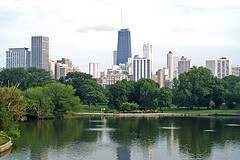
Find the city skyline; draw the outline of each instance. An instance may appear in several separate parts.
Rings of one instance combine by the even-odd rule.
[[[204,0],[201,1],[197,0],[193,2],[188,0],[180,1],[149,1],[147,4],[143,1],[116,1],[112,2],[107,0],[91,0],[80,5],[81,2],[71,0],[67,2],[59,2],[58,6],[54,0],[48,3],[25,0],[10,0],[1,2],[0,13],[0,29],[0,45],[1,58],[0,65],[1,68],[6,66],[5,51],[12,47],[21,48],[25,47],[30,48],[30,37],[37,32],[41,32],[51,39],[49,57],[53,59],[58,59],[62,57],[67,57],[74,60],[72,65],[80,67],[82,71],[88,72],[88,62],[95,60],[101,62],[103,71],[112,66],[112,53],[117,47],[117,31],[121,28],[128,28],[131,30],[132,50],[132,56],[142,53],[142,45],[145,43],[151,43],[153,47],[153,72],[160,68],[167,66],[165,55],[170,50],[176,55],[181,56],[183,55],[192,59],[193,65],[200,66],[205,64],[205,60],[211,57],[217,59],[223,56],[229,57],[232,61],[232,65],[240,64],[238,38],[240,25],[237,20],[240,7],[240,3],[233,1],[220,1],[212,0],[211,2]],[[123,14],[123,24],[121,25],[120,20],[121,10]],[[87,9],[90,5],[92,9]],[[142,13],[143,8],[145,12]]]

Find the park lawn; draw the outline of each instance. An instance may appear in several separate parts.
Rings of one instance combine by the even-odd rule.
[[[8,142],[9,140],[7,137],[0,135],[0,146]]]
[[[200,114],[240,114],[240,107],[237,107],[233,109],[230,109],[223,107],[219,109],[211,110],[207,110],[207,108],[205,107],[200,108],[200,110],[199,110],[196,108],[192,109],[192,110],[188,108],[181,108],[173,107],[171,108],[162,108],[164,114],[165,113],[183,113]]]
[[[103,110],[104,107],[106,109],[104,110],[109,110],[109,109],[108,105],[100,105],[96,106],[92,105],[91,107],[91,111],[89,111],[89,106],[87,105],[83,105],[78,109],[79,110],[74,112],[77,113],[100,113],[104,111],[101,111],[101,108]]]

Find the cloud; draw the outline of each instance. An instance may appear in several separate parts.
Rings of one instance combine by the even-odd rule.
[[[88,32],[92,30],[97,32],[108,31],[114,31],[118,29],[107,25],[97,25],[99,26],[88,27],[90,26],[85,26],[77,28],[76,32],[83,33],[84,33]]]

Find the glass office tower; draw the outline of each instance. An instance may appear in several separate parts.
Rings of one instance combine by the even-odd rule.
[[[122,29],[118,31],[118,39],[117,56],[117,65],[121,64],[119,63],[126,64],[124,63],[128,62],[128,58],[132,58],[131,45],[131,38],[129,29]]]

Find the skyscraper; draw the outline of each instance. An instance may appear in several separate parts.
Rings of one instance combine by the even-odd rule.
[[[152,69],[152,45],[150,44],[143,44],[143,58],[150,59],[151,64],[149,65],[151,65],[151,70]],[[152,70],[151,71],[151,75],[152,74]]]
[[[41,69],[45,69],[45,70],[49,71],[49,38],[47,37],[41,36],[35,35],[37,36],[32,36],[31,43],[31,50],[32,54],[31,59],[31,66],[34,67]]]
[[[191,59],[188,59],[183,56],[182,57],[178,62],[178,75],[182,74],[180,73],[188,72],[190,70],[191,66]]]
[[[93,77],[94,78],[99,78],[100,76],[100,63],[98,62],[90,62],[89,65],[89,75],[90,73]]]
[[[220,78],[224,78],[226,76],[232,75],[231,60],[232,59],[228,59],[225,57],[223,57],[217,60],[217,77]]]
[[[173,81],[173,55],[171,51],[169,51],[169,53],[167,55],[167,68],[169,72],[168,74],[171,81],[172,79]]]
[[[176,78],[178,77],[178,62],[180,59],[180,57],[178,56],[173,56],[173,77]]]
[[[28,48],[9,48],[9,51],[6,51],[6,68],[17,68],[21,67],[26,69],[30,67],[30,51],[28,51]]]
[[[217,60],[213,59],[209,59],[207,60],[206,61],[206,68],[210,69],[212,73],[213,76],[217,76]]]
[[[137,81],[142,78],[147,78],[151,79],[152,78],[151,69],[152,71],[151,66],[151,61],[150,59],[142,58],[141,58],[137,55],[136,55],[133,60],[133,80]]]
[[[129,29],[122,29],[118,31],[118,38],[117,55],[117,65],[121,64],[119,63],[121,63],[125,64],[124,63],[128,62],[128,58],[132,58],[131,45],[131,38]]]
[[[113,51],[113,65],[117,65],[117,51]]]

